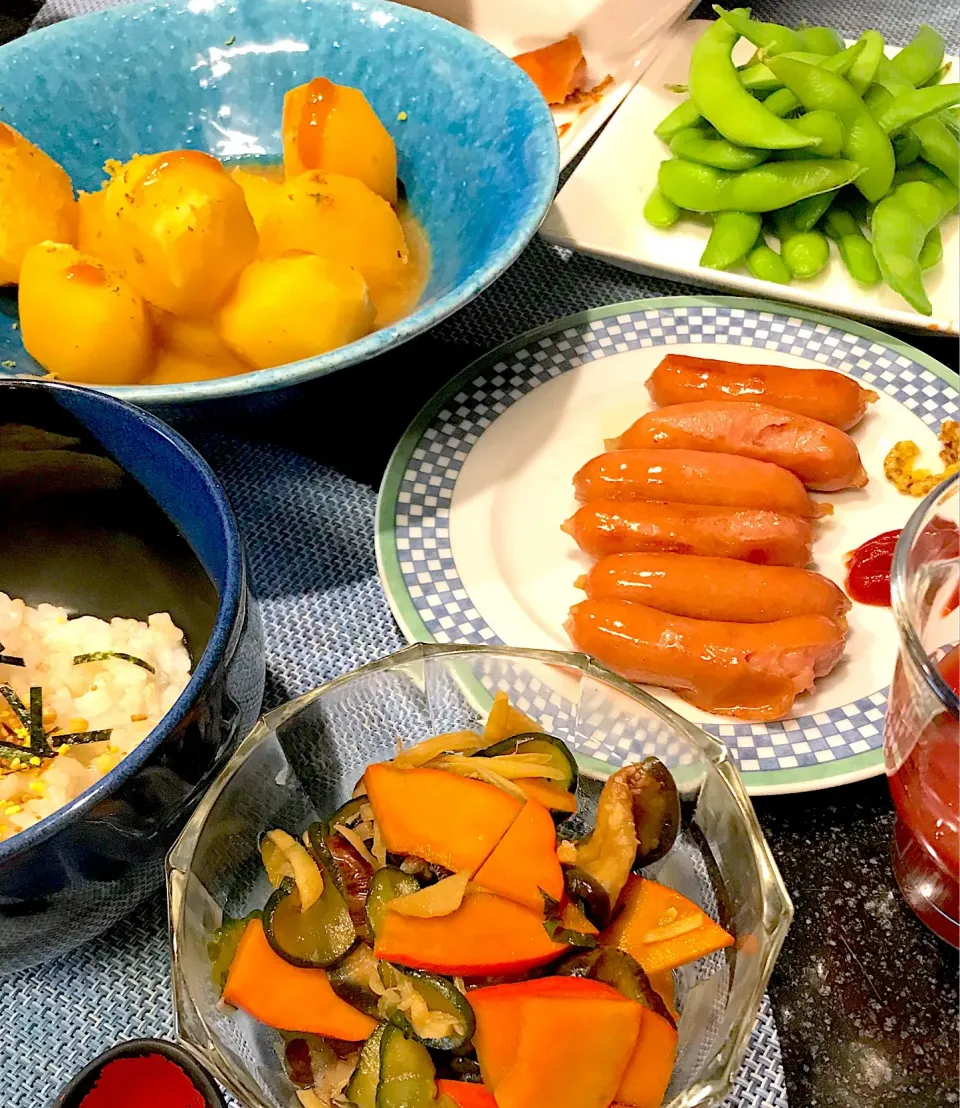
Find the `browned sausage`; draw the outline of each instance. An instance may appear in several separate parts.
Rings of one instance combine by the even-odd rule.
[[[735,559],[756,564],[805,567],[811,559],[812,528],[810,522],[796,515],[760,510],[635,501],[598,500],[584,505],[562,526],[585,552],[595,557],[631,552],[652,552],[700,555]]]
[[[830,424],[766,404],[723,401],[702,401],[675,405],[650,412],[640,418],[617,441],[606,444],[613,448],[719,451],[775,464],[795,474],[807,488],[820,491],[836,491],[850,487],[863,487],[869,481],[856,446],[850,436]]]
[[[768,623],[748,624],[692,619],[660,612],[646,606],[613,599],[588,599],[572,607],[566,626],[573,644],[628,680],[669,688],[703,710],[761,722],[780,718],[791,710],[795,696],[813,687],[814,679],[831,671],[843,651],[844,635],[833,621],[822,615],[796,616]]]
[[[707,400],[749,401],[762,402],[823,421],[846,431],[861,419],[867,406],[877,400],[877,392],[862,387],[853,379],[835,371],[822,369],[798,369],[779,366],[751,365],[672,353],[665,356],[646,383],[652,399],[660,406]]]
[[[813,502],[796,476],[774,464],[734,455],[695,450],[624,449],[602,454],[586,463],[574,477],[575,494],[579,500],[587,502],[599,499],[642,500],[689,504],[765,509],[814,518],[832,511],[832,507]]]
[[[576,583],[593,599],[619,599],[638,603],[669,613],[694,618],[744,623],[767,622],[799,615],[825,615],[844,629],[851,602],[837,585],[819,573],[792,567],[750,564],[732,559],[668,553],[625,553],[603,557]]]

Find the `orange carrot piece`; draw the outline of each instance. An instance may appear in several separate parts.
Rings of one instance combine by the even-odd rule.
[[[640,1030],[643,1008],[638,1004],[618,995],[614,998],[532,998],[524,1003],[515,1061],[495,1089],[497,1108],[609,1108],[632,1056]]]
[[[482,1085],[443,1079],[436,1080],[438,1094],[444,1094],[449,1097],[458,1108],[498,1108],[493,1095]]]
[[[523,807],[518,800],[497,787],[447,772],[428,768],[398,769],[385,763],[368,766],[364,778],[371,805],[389,851],[414,856],[443,866],[455,872],[474,871],[482,864],[506,832]]]
[[[554,822],[548,811],[538,801],[528,800],[506,833],[474,876],[474,884],[527,907],[542,915],[545,905],[541,891],[558,902],[564,892],[564,879],[556,851],[556,832]]]
[[[395,912],[386,912],[374,945],[375,957],[411,968],[429,970],[447,975],[482,976],[521,973],[554,960],[570,949],[566,944],[553,942],[544,928],[542,914],[483,890],[469,888],[460,908],[447,916],[428,918],[408,917]]]
[[[600,943],[617,947],[632,955],[648,974],[669,970],[698,959],[732,944],[734,939],[695,904],[675,891],[652,880],[631,875],[623,892],[624,905],[612,923],[602,934]]]
[[[570,93],[576,91],[585,74],[585,62],[581,44],[577,35],[570,33],[563,39],[538,49],[517,55],[513,59],[531,78],[540,90],[549,105],[562,103]]]
[[[352,1007],[335,994],[323,969],[309,969],[293,966],[275,953],[267,941],[261,920],[256,917],[247,924],[229,968],[223,995],[224,1001],[244,1011],[261,1022],[276,1029],[316,1034],[353,1042],[365,1041],[376,1027],[376,1021]]]
[[[649,1009],[644,1009],[639,1033],[634,1050],[617,1090],[616,1097],[618,1103],[633,1108],[660,1108],[674,1066],[678,1033],[663,1017]]]
[[[562,977],[549,977],[533,980],[469,990],[468,998],[476,1018],[474,1043],[484,1082],[490,1089],[495,1089],[513,1063],[517,1051],[522,1013],[525,1001],[538,997],[554,997],[562,999],[615,999],[621,995],[609,985],[582,978]]]
[[[514,784],[522,790],[528,798],[536,800],[551,811],[573,814],[577,811],[577,800],[574,794],[556,784],[536,778],[515,779]]]

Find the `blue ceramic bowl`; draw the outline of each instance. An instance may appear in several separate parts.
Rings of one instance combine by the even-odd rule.
[[[358,363],[423,332],[469,301],[509,266],[535,232],[555,192],[559,161],[555,123],[537,88],[510,59],[474,35],[438,17],[381,0],[209,0],[187,3],[160,0],[67,21],[15,41],[0,50],[0,116],[62,163],[78,189],[98,189],[104,160],[179,147],[199,147],[225,159],[256,155],[279,159],[282,100],[286,90],[318,75],[362,89],[398,145],[398,171],[411,206],[431,242],[432,271],[422,301],[414,314],[357,342],[313,359],[217,381],[180,385],[119,387],[105,390],[140,405],[161,406],[275,390]],[[24,353],[14,322],[15,302],[10,294],[0,309],[0,361],[16,363],[9,373],[35,372],[38,366]]]
[[[104,930],[159,886],[165,854],[206,787],[259,713],[264,685],[264,659],[258,615],[247,588],[244,556],[236,522],[219,481],[193,447],[153,416],[101,393],[58,383],[0,380],[0,514],[7,537],[0,547],[0,590],[34,605],[47,600],[73,613],[144,618],[154,611],[168,611],[185,633],[194,669],[189,684],[170,711],[144,741],[110,773],[56,813],[0,844],[0,974],[49,960]]]

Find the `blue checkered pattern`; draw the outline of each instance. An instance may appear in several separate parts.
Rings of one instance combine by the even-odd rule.
[[[501,642],[476,609],[461,580],[450,548],[449,508],[460,469],[478,438],[507,408],[544,383],[579,365],[633,349],[705,343],[757,348],[798,356],[846,373],[895,399],[933,428],[960,411],[956,388],[881,342],[864,339],[841,328],[783,313],[728,306],[656,307],[610,315],[585,324],[564,328],[511,350],[507,356],[436,400],[437,408],[407,460],[395,511],[395,532],[399,564],[408,593],[431,637],[442,642],[497,643]],[[771,724],[706,724],[705,729],[724,740],[734,753],[743,772],[786,770],[835,762],[881,748],[886,688],[837,709]],[[614,766],[633,759],[645,751],[632,737],[611,734],[604,740],[595,735],[580,751]],[[561,698],[557,698],[556,711],[565,711]]]

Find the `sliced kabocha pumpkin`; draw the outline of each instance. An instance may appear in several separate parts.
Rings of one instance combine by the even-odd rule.
[[[258,909],[240,919],[225,918],[206,947],[211,960],[211,978],[217,990],[222,993],[226,982],[229,969],[247,925],[253,919],[259,919],[262,915]]]
[[[703,957],[732,944],[735,939],[695,904],[674,890],[647,878],[631,875],[624,889],[623,906],[611,925],[601,935],[600,944],[617,947],[632,955],[649,975],[669,970]]]
[[[315,1034],[352,1042],[364,1041],[376,1027],[375,1021],[349,1005],[335,994],[323,969],[306,969],[292,964],[277,954],[267,940],[261,919],[255,918],[247,923],[231,963],[223,993],[224,1001],[246,1012],[254,1018],[273,1028]]]
[[[410,855],[441,865],[452,871],[475,871],[492,851],[523,807],[517,799],[497,787],[450,773],[428,768],[398,769],[381,762],[367,768],[364,779],[375,817],[389,851],[397,854]]]
[[[497,1108],[497,1104],[493,1095],[483,1085],[446,1079],[438,1079],[436,1083],[439,1095],[448,1097],[456,1108]]]
[[[528,800],[506,833],[474,876],[474,884],[541,913],[544,908],[544,894],[558,902],[564,890],[564,880],[556,850],[556,833],[554,823],[548,811],[538,801]]]
[[[593,949],[570,954],[554,967],[554,972],[559,975],[598,981],[615,989],[626,998],[650,1009],[675,1027],[675,1022],[663,1000],[636,959],[626,952],[611,947],[598,947]]]
[[[386,910],[376,929],[375,954],[377,958],[415,969],[423,969],[447,975],[486,976],[521,973],[555,960],[569,949],[568,944],[552,941],[544,927],[542,914],[481,889],[469,888],[459,909],[451,914],[433,918],[417,918]]]
[[[673,1023],[650,1008],[644,1008],[641,1019],[640,1031],[633,1051],[616,1093],[617,1104],[634,1108],[660,1108],[674,1067],[678,1037],[678,1033]]]
[[[475,1027],[474,1013],[466,996],[447,978],[423,971],[407,969],[380,962],[380,979],[386,991],[381,998],[380,1009],[382,1016],[431,1049],[450,1051],[459,1049],[472,1037]]]

